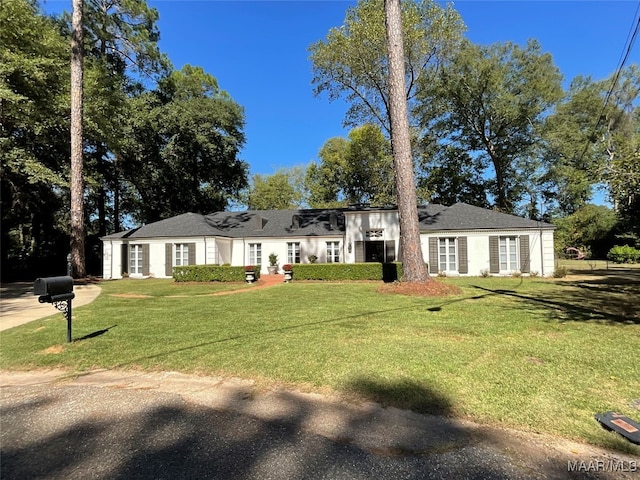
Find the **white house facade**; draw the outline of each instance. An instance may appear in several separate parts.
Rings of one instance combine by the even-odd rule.
[[[171,277],[174,266],[211,264],[240,266],[253,264],[266,274],[270,253],[276,253],[279,264],[309,263],[312,255],[321,263],[389,262],[402,260],[398,214],[396,208],[354,207],[341,209],[220,212],[207,215],[188,213],[126,231],[103,237],[103,278],[108,279],[128,277]],[[487,273],[492,275],[533,274],[548,276],[554,272],[554,225],[458,203],[450,207],[432,204],[418,208],[423,256],[432,274],[475,276]]]

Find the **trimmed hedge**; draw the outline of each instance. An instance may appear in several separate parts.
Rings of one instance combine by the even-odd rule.
[[[341,263],[315,264],[293,264],[294,280],[320,280],[329,281],[352,280],[367,280],[391,282],[402,279],[402,263],[396,262],[392,263],[367,263],[345,264]],[[225,282],[240,282],[245,281],[245,271],[244,266],[196,265],[173,267],[173,277],[176,282],[210,282],[214,281]],[[256,281],[260,276],[260,272],[256,270]]]
[[[398,280],[402,277],[402,263],[361,263],[351,264],[335,263],[319,264],[293,264],[293,276],[294,280],[322,280],[326,281],[347,280],[370,280],[390,282]]]
[[[186,266],[177,266],[173,268],[173,277],[176,282],[210,282],[214,281],[225,282],[241,282],[245,281],[245,271],[244,266],[240,266],[234,267],[230,266],[208,265],[190,265]],[[260,276],[259,271],[256,271],[256,281]]]
[[[607,258],[615,263],[636,263],[640,262],[640,251],[632,247],[627,245],[621,246],[614,246],[608,253]]]

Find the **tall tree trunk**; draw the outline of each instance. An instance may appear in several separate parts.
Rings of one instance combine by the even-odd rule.
[[[405,68],[400,0],[385,0],[385,12],[388,55],[389,59],[389,94],[391,129],[391,137],[394,161],[400,232],[400,238],[403,266],[403,279],[408,282],[425,282],[431,279],[424,263],[421,246],[414,175],[407,107],[405,83]]]
[[[83,0],[72,0],[71,68],[71,166],[70,209],[71,225],[70,238],[71,260],[74,277],[82,277],[86,276],[85,263],[85,236],[84,211],[83,150],[83,129],[82,125],[83,109],[83,22],[82,18]]]
[[[114,232],[120,232],[120,185],[119,162],[119,155],[120,154],[116,153],[114,159],[114,174],[115,178],[114,183],[114,207],[113,218]]]

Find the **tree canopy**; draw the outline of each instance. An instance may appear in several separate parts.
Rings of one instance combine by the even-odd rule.
[[[246,194],[246,204],[249,209],[254,210],[262,210],[295,209],[302,208],[304,203],[304,192],[301,187],[300,180],[302,173],[300,168],[295,168],[287,170],[283,169],[276,172],[272,175],[263,175],[257,174],[252,176],[251,185]]]
[[[68,43],[53,20],[39,14],[36,3],[25,0],[5,0],[0,10],[0,175],[2,201],[1,242],[3,279],[14,270],[23,271],[40,265],[37,259],[51,252],[68,252],[68,233],[64,194],[69,185],[69,145],[68,141],[69,67]]]
[[[310,164],[307,169],[306,184],[309,191],[309,204],[314,207],[323,208],[360,203],[379,205],[395,204],[395,195],[393,161],[390,142],[386,139],[377,125],[366,124],[349,131],[348,138],[336,137],[327,140],[319,152],[320,162]]]
[[[157,12],[141,0],[86,0],[84,10],[84,122],[83,162],[84,200],[88,271],[99,274],[101,248],[98,237],[120,228],[121,219],[145,222],[190,210],[207,212],[225,208],[229,199],[247,184],[247,165],[237,157],[244,143],[244,109],[218,86],[215,78],[198,67],[187,66],[176,72],[158,47]],[[5,0],[0,9],[0,156],[2,160],[2,234],[3,278],[52,274],[63,271],[69,247],[70,112],[70,16],[66,13],[54,19],[41,13],[36,0]]]
[[[325,39],[314,43],[309,48],[314,75],[315,95],[327,93],[330,100],[343,97],[350,105],[345,117],[345,124],[352,126],[374,123],[380,126],[386,134],[390,135],[389,92],[389,66],[387,50],[383,0],[360,0],[356,6],[348,9],[343,25],[330,30]],[[401,2],[403,33],[403,48],[405,61],[406,97],[410,104],[428,80],[420,82],[423,78],[433,78],[438,68],[455,49],[465,28],[461,18],[451,4],[443,8],[436,2],[431,0]]]
[[[434,82],[421,88],[418,108],[421,124],[445,150],[453,146],[477,158],[476,166],[491,166],[491,179],[487,184],[493,205],[504,212],[513,213],[517,204],[522,198],[527,180],[531,179],[538,166],[533,162],[537,157],[536,147],[540,138],[540,129],[545,115],[562,96],[561,75],[549,54],[543,53],[538,42],[529,41],[524,49],[513,43],[501,43],[488,46],[481,46],[466,42]]]
[[[558,215],[570,215],[589,202],[596,188],[604,187],[610,199],[629,228],[638,232],[636,227],[640,222],[640,215],[638,193],[640,189],[640,107],[637,100],[640,89],[640,70],[637,65],[631,65],[612,77],[601,81],[595,81],[588,77],[578,77],[574,79],[568,91],[553,113],[546,119],[544,133],[544,157],[547,167],[547,182],[546,201],[554,208]]]
[[[244,112],[242,107],[232,100],[228,93],[219,88],[216,79],[201,68],[187,65],[183,69],[173,72],[161,81],[158,89],[133,98],[125,135],[130,140],[124,149],[122,167],[124,177],[131,186],[128,205],[131,213],[139,222],[151,222],[188,211],[202,213],[225,209],[230,199],[246,186],[248,166],[237,157],[244,143]]]

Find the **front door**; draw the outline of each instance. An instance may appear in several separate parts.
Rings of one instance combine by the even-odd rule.
[[[385,261],[384,254],[384,241],[365,241],[365,262],[378,262],[382,263]]]

